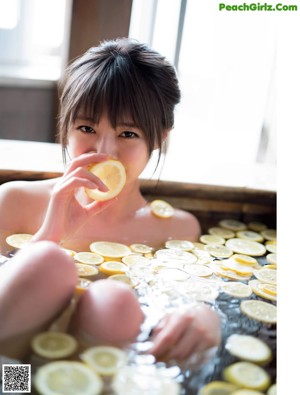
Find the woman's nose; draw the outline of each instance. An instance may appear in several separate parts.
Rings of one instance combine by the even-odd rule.
[[[100,136],[98,140],[95,147],[97,152],[103,154],[105,154],[111,156],[115,156],[117,152],[116,148],[116,144],[115,139],[113,136]]]

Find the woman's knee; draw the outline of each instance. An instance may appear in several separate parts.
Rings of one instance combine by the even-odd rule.
[[[140,330],[140,326],[143,321],[144,316],[134,292],[130,287],[122,283],[110,280],[99,280],[92,284],[80,299],[77,312],[74,321],[79,334],[83,334],[90,342],[97,343],[123,344],[134,340]]]

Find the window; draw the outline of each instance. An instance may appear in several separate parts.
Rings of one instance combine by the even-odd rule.
[[[169,149],[162,173],[168,178],[178,177],[183,180],[187,180],[186,168],[191,169],[199,180],[212,182],[213,174],[219,174],[215,182],[220,185],[226,178],[224,173],[231,172],[237,184],[243,185],[243,170],[248,173],[253,166],[274,167],[276,160],[276,142],[275,115],[277,46],[276,37],[276,18],[265,13],[253,12],[219,12],[217,1],[179,0],[134,0],[130,31],[130,36],[146,42],[165,55],[177,68],[182,94],[182,100],[176,111],[175,128],[171,134]],[[275,181],[270,179],[265,181],[265,186]],[[186,164],[181,165],[183,157]]]
[[[56,80],[60,77],[61,71],[65,64],[66,48],[70,14],[70,0],[0,0],[0,77],[11,77],[35,79]]]

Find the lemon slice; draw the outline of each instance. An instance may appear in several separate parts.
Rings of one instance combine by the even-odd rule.
[[[151,212],[156,216],[160,218],[169,218],[173,216],[174,214],[174,208],[167,202],[163,200],[155,200],[150,203]]]
[[[226,367],[223,371],[223,375],[226,380],[241,387],[260,391],[264,391],[269,387],[270,383],[270,377],[268,373],[261,367],[251,362],[236,362]]]
[[[195,249],[198,250],[204,250],[205,244],[198,242],[193,242],[194,246]]]
[[[240,254],[248,255],[253,256],[261,256],[265,254],[266,250],[264,245],[254,241],[237,238],[235,238],[227,240],[225,245],[229,248],[234,252]]]
[[[277,265],[277,253],[269,253],[271,254],[267,254],[266,258],[268,262],[272,264]]]
[[[123,244],[114,242],[102,241],[98,241],[93,243],[90,245],[90,250],[95,253],[102,255],[104,258],[108,259],[108,258],[112,259],[121,258],[131,253],[131,249],[127,246]]]
[[[232,219],[224,219],[219,222],[219,226],[225,229],[226,229],[230,230],[234,232],[241,231],[246,229],[246,225],[240,221]]]
[[[231,230],[219,227],[212,227],[208,229],[208,233],[211,235],[219,236],[225,239],[227,239],[235,237],[235,233],[232,231]]]
[[[235,260],[237,262],[241,264],[244,264],[248,266],[254,266],[258,264],[258,261],[254,258],[251,256],[240,254],[234,254],[231,258]]]
[[[190,278],[190,274],[180,269],[168,267],[164,267],[160,269],[159,269],[158,273],[160,278],[162,278],[166,280],[177,281],[184,281]]]
[[[213,261],[213,257],[210,254],[210,253],[201,249],[195,249],[191,252],[199,259],[197,259],[197,263],[199,263],[204,264],[209,263]]]
[[[130,249],[135,253],[144,254],[152,253],[153,249],[152,247],[144,244],[136,243],[130,245]]]
[[[202,301],[210,303],[212,303],[217,299],[219,295],[219,291],[217,286],[212,284],[205,280],[203,281],[199,280],[201,281],[197,281],[189,283],[190,282],[183,283],[184,285],[184,294],[190,296],[193,300],[194,301]]]
[[[275,241],[277,237],[277,233],[275,229],[270,229],[268,228],[266,229],[262,231],[261,230],[261,234],[264,238],[265,239],[270,241],[273,240]]]
[[[172,263],[183,263],[181,264],[190,263],[194,263],[197,261],[197,257],[192,253],[185,251],[174,249],[160,249],[155,252],[154,256],[163,262],[166,261],[171,264]]]
[[[188,264],[184,266],[184,271],[192,275],[200,277],[208,277],[212,275],[213,274],[213,270],[209,267],[205,265],[201,264]]]
[[[233,392],[229,395],[266,395],[263,392],[249,389],[240,389],[238,390]]]
[[[239,239],[240,238],[244,239],[258,242],[262,242],[264,239],[261,234],[258,233],[253,231],[247,230],[243,230],[245,231],[240,231],[236,233],[236,235]]]
[[[255,300],[246,300],[241,302],[240,306],[241,312],[248,316],[248,317],[261,322],[269,324],[276,324],[277,320],[277,307],[267,302]]]
[[[267,395],[276,395],[277,393],[277,385],[275,382],[274,384],[270,386],[267,392]]]
[[[212,267],[214,272],[216,275],[224,278],[233,280],[242,281],[249,280],[250,278],[249,276],[245,276],[245,275],[242,276],[238,274],[237,273],[227,269],[225,271],[222,267],[222,263],[219,264],[215,262]]]
[[[253,222],[248,223],[248,229],[252,230],[256,232],[260,232],[266,229],[267,227],[266,225],[260,222],[256,221],[251,221]]]
[[[125,274],[128,269],[128,266],[121,262],[117,261],[105,261],[107,262],[103,262],[99,267],[99,271],[107,275],[120,274]]]
[[[99,374],[104,376],[113,375],[122,367],[126,364],[127,360],[126,353],[122,350],[116,347],[110,346],[97,346],[89,348],[83,352],[80,356],[81,360],[94,370]]]
[[[48,359],[58,359],[67,357],[71,355],[76,351],[78,344],[74,337],[68,334],[59,332],[42,332],[33,337],[31,343],[31,347],[35,354]]]
[[[101,264],[104,260],[104,259],[101,255],[91,252],[79,252],[74,255],[75,262],[76,261],[80,263],[93,265],[97,265]]]
[[[82,295],[87,289],[92,282],[93,281],[83,278],[78,278],[78,281],[76,286],[75,291],[77,295]]]
[[[221,244],[221,245],[225,243],[225,239],[223,237],[215,235],[205,234],[200,236],[200,242],[204,244]]]
[[[79,277],[91,277],[96,275],[100,273],[99,272],[98,268],[87,264],[77,263],[75,263],[76,269],[77,269],[77,273]]]
[[[61,247],[62,250],[69,256],[74,257],[76,253],[76,251],[69,249]]]
[[[262,283],[258,280],[251,280],[250,282],[249,280],[249,285],[254,293],[259,296],[272,301],[276,301],[277,299],[277,287],[274,285],[270,284]]]
[[[251,296],[252,292],[252,290],[250,286],[241,282],[226,282],[222,284],[222,291],[234,297],[239,298],[243,298]]]
[[[129,277],[128,275],[124,274],[113,274],[115,275],[110,275],[108,278],[115,281],[119,281],[124,283],[128,285],[133,288],[137,287],[139,285],[139,281],[135,279],[134,280]]]
[[[201,388],[198,394],[199,395],[231,395],[233,391],[234,391],[239,387],[234,384],[222,381],[212,381]]]
[[[242,360],[255,363],[264,364],[268,362],[272,359],[272,353],[271,349],[265,342],[260,339],[250,335],[234,334],[227,339],[225,346],[226,350],[232,355]]]
[[[114,394],[119,395],[135,394],[136,395],[146,395],[150,394],[161,395],[180,395],[180,385],[175,380],[160,372],[158,368],[147,366],[137,366],[131,365],[133,366],[125,366],[118,371],[113,380],[112,387]]]
[[[239,263],[232,259],[225,259],[219,263],[220,267],[224,270],[229,270],[234,272],[241,276],[252,276],[254,269],[255,271],[254,267],[242,264]]]
[[[108,189],[107,193],[96,189],[85,189],[88,196],[92,199],[99,201],[103,201],[111,199],[119,194],[123,188],[126,182],[126,172],[124,167],[122,163],[116,160],[111,159],[106,161],[94,164],[89,169],[90,172],[94,174],[101,179]]]
[[[123,257],[121,261],[125,264],[130,266],[131,265],[139,264],[145,266],[149,265],[151,261],[151,259],[147,258],[144,256],[140,254],[131,254],[124,257]]]
[[[265,243],[266,250],[271,253],[277,253],[277,244],[271,243],[273,244]]]
[[[262,282],[270,284],[277,284],[277,271],[276,269],[262,268],[263,269],[255,270],[254,269],[253,273],[257,279],[261,281]]]
[[[32,234],[20,233],[15,234],[9,235],[6,239],[6,243],[10,246],[19,249],[30,243],[31,240],[33,236]]]
[[[195,248],[193,243],[189,241],[183,240],[169,240],[165,242],[165,246],[166,248],[183,250],[184,251],[190,251],[194,249]]]
[[[233,251],[229,248],[223,245],[219,244],[207,244],[204,249],[205,251],[209,252],[210,255],[214,257],[221,258],[226,258],[230,257],[233,253]]]
[[[101,394],[103,387],[103,381],[93,370],[81,362],[67,361],[56,361],[47,364],[39,368],[35,376],[34,383],[37,390],[40,394],[45,395],[97,395]]]

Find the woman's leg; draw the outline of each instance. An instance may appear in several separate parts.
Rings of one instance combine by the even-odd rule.
[[[144,320],[144,316],[134,292],[130,287],[125,284],[111,280],[98,280],[90,285],[89,287],[81,297],[78,304],[76,312],[73,318],[70,331],[86,346],[94,344],[109,344],[117,346],[122,346],[133,341],[139,333],[141,324]]]
[[[73,294],[77,281],[77,275],[75,266],[71,258],[54,243],[45,241],[33,244],[19,251],[0,271],[0,353],[10,356],[18,357],[18,351],[22,355],[21,349],[28,348],[28,342],[33,334],[44,329],[67,304]]]

